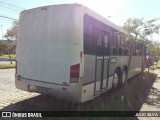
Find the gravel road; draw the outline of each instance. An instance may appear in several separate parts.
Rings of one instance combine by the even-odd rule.
[[[11,109],[15,110],[14,106],[13,108],[11,107],[7,108],[6,106],[22,101],[26,99],[31,98],[40,94],[35,93],[31,93],[23,91],[16,89],[14,81],[16,80],[14,80],[15,76],[14,78],[15,73],[15,69],[0,69],[0,109],[7,110],[13,110]],[[16,109],[19,110],[21,109]]]

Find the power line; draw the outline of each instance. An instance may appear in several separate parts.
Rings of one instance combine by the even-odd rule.
[[[17,20],[17,19],[10,17],[3,15],[0,14],[0,17],[8,19]]]
[[[1,7],[3,11],[3,9],[10,11],[18,13],[21,11],[14,9],[13,9],[9,7],[3,6],[0,5],[0,9]]]
[[[7,5],[13,7],[17,9],[24,10],[25,8],[17,6],[13,4],[1,1],[0,2],[1,3],[4,5]]]
[[[0,17],[0,21],[14,21],[12,19],[8,19]]]
[[[12,21],[6,21],[0,20],[0,24],[2,24],[7,23],[12,24]]]
[[[0,6],[4,7],[15,10],[20,11],[24,9],[19,9],[11,6],[5,5],[0,3]]]
[[[0,17],[0,21],[6,21],[10,22],[14,20],[11,19],[7,19],[7,18]]]
[[[5,2],[10,3],[11,4],[17,5],[17,4],[24,4],[24,1],[21,0],[5,0]],[[0,0],[1,1],[1,0]],[[4,0],[3,1],[4,1]]]
[[[18,14],[23,10],[26,9],[13,4],[1,1],[0,2],[0,10],[5,12],[5,14],[11,12],[12,12],[13,15],[13,13]],[[17,19],[4,15],[2,15],[0,11],[0,18],[3,18],[7,20],[15,20]],[[8,12],[7,13],[7,11],[8,11]]]

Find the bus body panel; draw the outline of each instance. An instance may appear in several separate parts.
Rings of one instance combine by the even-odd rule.
[[[133,77],[139,74],[140,72],[141,74],[142,66],[142,56],[132,56],[130,69],[129,70],[128,79]],[[137,61],[137,62],[136,63],[136,61]]]
[[[86,84],[93,83],[95,80],[95,61],[96,57],[93,55],[84,55],[84,77],[83,84],[85,85]]]
[[[112,76],[114,73],[117,67],[120,67],[122,72],[124,66],[128,66],[129,56],[111,56],[110,59],[110,65],[109,76]]]
[[[59,85],[48,83],[44,83],[39,81],[35,81],[27,79],[20,78],[22,79],[20,80],[16,80],[15,83],[17,88],[25,91],[34,92],[50,95],[58,98],[64,99],[70,101],[77,102],[81,102],[81,97],[82,85],[80,82],[79,84],[75,83],[71,83],[70,85],[66,86]]]
[[[72,101],[81,102],[82,83],[81,83],[83,76],[83,32],[83,26],[82,26],[84,10],[83,9],[79,9],[79,5],[56,5],[52,6],[42,7],[24,11],[20,15],[20,20],[18,34],[16,54],[17,54],[17,69],[15,81],[16,87],[19,89],[32,92],[35,92],[52,95],[59,98]],[[76,64],[80,64],[79,77],[77,83],[70,83],[70,72],[71,66]],[[20,76],[21,78],[16,77]]]
[[[18,62],[17,74],[22,76],[22,78],[36,80],[50,83],[61,84],[65,81],[68,85],[70,81],[70,67],[75,64],[80,64],[80,52],[83,51],[82,46],[82,39],[81,35],[82,33],[81,28],[78,23],[82,21],[77,21],[79,17],[77,11],[74,6],[50,6],[48,7],[38,8],[22,12],[20,16],[20,22],[18,34],[17,51],[16,50],[17,56],[17,64]]]
[[[85,102],[93,99],[94,97],[94,83],[89,83],[91,84],[87,84],[83,86],[82,87],[82,91],[81,102]]]

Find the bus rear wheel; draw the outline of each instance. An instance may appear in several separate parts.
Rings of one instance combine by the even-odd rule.
[[[126,70],[123,70],[122,73],[122,84],[124,84],[126,79]]]
[[[113,77],[113,82],[112,86],[113,88],[117,88],[119,86],[120,78],[120,74],[118,70],[116,70]]]

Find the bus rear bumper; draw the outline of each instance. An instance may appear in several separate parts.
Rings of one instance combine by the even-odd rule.
[[[66,86],[62,85],[55,85],[54,83],[52,84],[39,82],[37,81],[33,81],[29,79],[26,79],[22,78],[19,80],[16,75],[15,82],[16,88],[22,90],[30,92],[34,92],[44,94],[51,95],[55,97],[69,101],[75,102],[79,102],[80,104],[81,100],[81,94],[82,88],[81,83],[70,83],[70,84]]]

